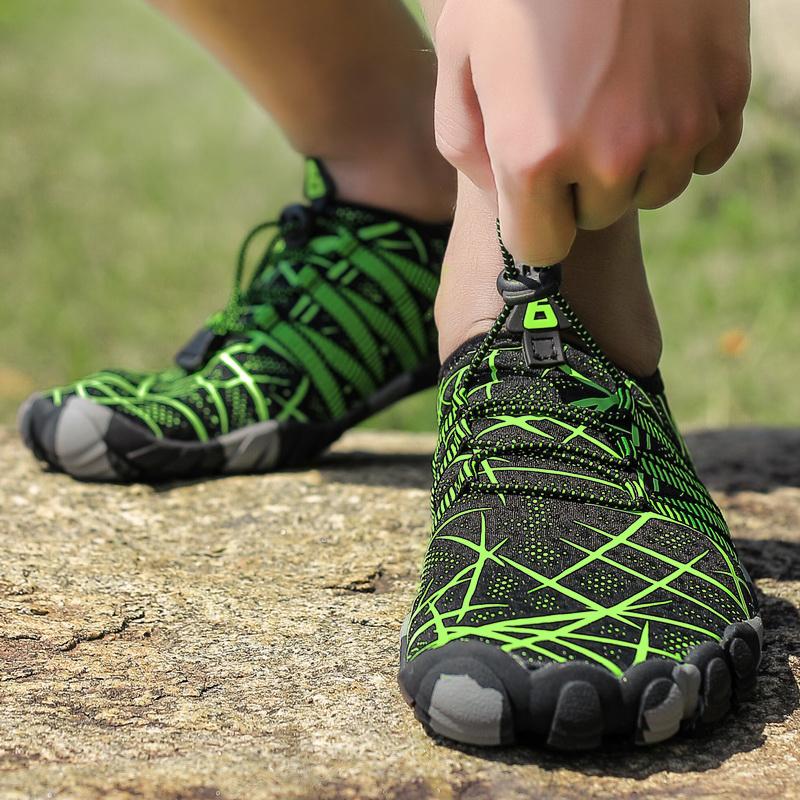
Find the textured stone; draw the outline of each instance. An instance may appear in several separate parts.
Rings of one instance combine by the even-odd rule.
[[[243,798],[357,798],[479,800],[487,798],[730,797],[788,798],[800,796],[799,640],[800,558],[800,432],[705,432],[691,438],[700,464],[728,516],[749,568],[761,591],[767,639],[759,692],[716,732],[700,739],[683,739],[650,749],[613,748],[599,755],[562,756],[523,747],[500,751],[452,747],[424,735],[400,696],[395,679],[399,624],[412,598],[427,534],[430,437],[366,433],[351,434],[314,470],[155,487],[82,484],[38,468],[10,431],[0,432],[0,790],[2,800],[29,798]]]

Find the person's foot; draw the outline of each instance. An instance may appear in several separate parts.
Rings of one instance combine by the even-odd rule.
[[[214,316],[176,357],[177,367],[147,374],[110,370],[32,397],[19,410],[19,431],[37,458],[76,477],[99,480],[147,480],[273,469],[304,463],[323,450],[346,429],[402,397],[435,384],[438,366],[433,306],[449,224],[423,224],[380,209],[338,201],[332,181],[318,160],[307,160],[305,190],[310,204],[286,207],[278,221],[257,227],[251,236],[273,225],[276,233],[262,255],[246,290],[240,283],[250,237],[243,244],[234,293],[226,308]]]
[[[560,749],[589,749],[610,736],[628,737],[639,743],[659,742],[682,730],[715,722],[754,688],[763,635],[754,588],[738,557],[721,513],[696,475],[684,443],[674,426],[658,375],[640,380],[620,371],[603,355],[557,290],[559,270],[522,272],[511,266],[498,282],[507,305],[490,332],[467,343],[442,366],[439,394],[439,440],[434,458],[433,529],[418,596],[402,630],[400,683],[404,696],[428,731],[465,743],[493,745],[532,740]]]

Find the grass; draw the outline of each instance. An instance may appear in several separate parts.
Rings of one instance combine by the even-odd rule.
[[[3,347],[0,351],[0,420],[9,421],[18,402],[32,389],[66,381],[102,366],[150,367],[164,364],[204,317],[226,299],[237,246],[248,226],[275,215],[284,203],[297,199],[300,161],[286,146],[274,125],[211,59],[137,0],[4,0],[0,7],[0,268]],[[800,234],[796,210],[800,205],[800,117],[758,85],[750,107],[746,139],[734,161],[718,176],[696,180],[683,198],[665,210],[644,214],[643,225],[651,281],[665,332],[664,370],[678,418],[687,425],[795,424],[800,417],[800,373],[795,355],[800,338]],[[396,406],[369,424],[422,431],[434,426],[433,398],[429,392]]]

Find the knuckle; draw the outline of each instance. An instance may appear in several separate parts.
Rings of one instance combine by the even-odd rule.
[[[544,246],[540,246],[535,249],[532,254],[531,263],[535,266],[545,266],[559,263],[565,259],[569,254],[575,237],[575,228],[570,231],[566,231],[554,237]]]
[[[625,212],[625,208],[615,208],[611,209],[599,210],[591,212],[581,212],[579,219],[579,227],[584,230],[602,230],[608,227],[618,220]]]
[[[524,263],[533,266],[547,266],[558,263],[566,258],[572,246],[573,236],[565,236],[549,237],[548,242],[543,242],[541,237],[533,237],[529,235],[520,235],[513,231],[503,229],[503,241],[513,255]]]
[[[629,139],[627,143],[619,141],[601,153],[597,154],[593,160],[592,171],[595,177],[602,186],[613,187],[636,178],[642,169],[649,147],[642,138],[634,142]]]
[[[511,164],[506,164],[506,170],[517,180],[526,186],[534,185],[540,182],[546,175],[550,173],[554,164],[546,159],[533,158],[529,159],[512,160]]]
[[[695,151],[714,139],[719,131],[719,124],[715,116],[707,112],[699,112],[685,111],[676,119],[672,137],[671,145],[680,149]]]
[[[443,157],[454,166],[458,167],[470,161],[472,154],[472,149],[466,140],[462,140],[456,141],[454,137],[444,133],[437,129],[435,135],[435,142],[438,150]]]
[[[687,187],[691,179],[691,174],[674,176],[658,182],[653,182],[646,186],[636,195],[636,204],[639,208],[648,210],[660,208],[671,202],[681,195]]]
[[[641,145],[640,150],[642,155],[663,148],[669,144],[670,136],[669,126],[666,123],[653,121],[645,129],[641,138]]]
[[[700,155],[695,163],[694,172],[700,175],[710,175],[722,168],[732,155],[735,149],[734,145],[730,145],[723,147],[714,147],[705,152]]]
[[[594,142],[588,153],[588,163],[591,174],[601,187],[608,189],[614,189],[636,180],[643,170],[651,154],[663,147],[669,138],[667,125],[655,120],[644,122],[640,122],[611,132],[600,141]]]
[[[635,204],[637,208],[644,210],[654,210],[662,207],[668,203],[670,198],[667,197],[663,191],[646,190],[638,193],[635,199]]]
[[[522,262],[528,266],[539,267],[551,266],[560,263],[565,260],[569,253],[569,248],[563,249],[556,249],[552,248],[546,251],[538,250],[528,251],[527,255],[523,255]]]
[[[655,210],[661,208],[669,202],[669,199],[657,194],[647,193],[637,197],[636,204],[637,208],[644,210]]]
[[[519,133],[502,134],[490,136],[487,143],[498,172],[510,180],[528,185],[535,184],[545,176],[554,172],[568,157],[569,151],[568,144],[560,139],[553,142],[543,143],[532,147],[521,140]]]
[[[571,249],[572,239],[558,247],[552,247],[547,251],[543,251],[535,256],[532,261],[532,265],[537,266],[547,266],[557,264],[565,260]]]
[[[718,98],[718,106],[721,113],[725,116],[731,116],[739,114],[744,110],[749,96],[749,86],[745,87],[739,86],[726,86],[720,92]]]

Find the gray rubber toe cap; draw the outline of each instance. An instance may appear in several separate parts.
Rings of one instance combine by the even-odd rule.
[[[114,412],[109,408],[80,397],[73,397],[68,400],[59,416],[55,429],[54,448],[57,459],[62,469],[74,477],[90,480],[112,480],[118,476],[110,460],[105,439]]]
[[[41,460],[46,462],[55,469],[66,472],[74,477],[89,480],[105,480],[116,479],[118,475],[110,459],[105,439],[113,414],[109,408],[79,397],[71,397],[62,405],[57,405],[48,397],[37,393],[29,397],[21,406],[17,415],[17,428],[26,446]]]
[[[36,393],[30,396],[23,402],[18,410],[16,419],[17,429],[26,446],[33,451],[34,448],[34,441],[32,431],[33,405],[42,398],[42,394]]]

